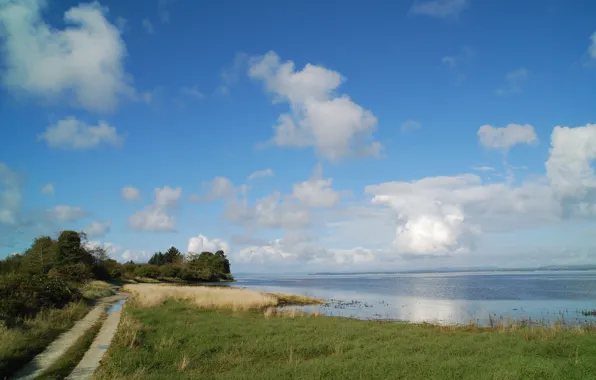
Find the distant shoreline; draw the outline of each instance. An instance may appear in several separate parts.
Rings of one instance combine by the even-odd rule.
[[[565,267],[561,266],[525,268],[464,268],[460,269],[456,268],[443,268],[432,270],[420,270],[398,271],[381,271],[359,272],[322,272],[308,273],[308,275],[371,275],[394,274],[425,274],[448,273],[481,273],[504,272],[547,272],[570,271],[581,271],[596,270],[596,265],[592,265],[588,266],[571,266]]]

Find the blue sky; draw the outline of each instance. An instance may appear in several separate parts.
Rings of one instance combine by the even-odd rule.
[[[1,67],[0,114],[0,257],[26,249],[33,237],[66,229],[86,230],[93,244],[104,244],[116,259],[141,261],[173,244],[185,251],[225,248],[238,270],[393,269],[449,266],[583,264],[596,262],[593,241],[596,179],[591,164],[596,155],[594,92],[596,81],[596,6],[593,2],[553,0],[541,2],[438,0],[383,2],[303,2],[299,5],[273,1],[246,2],[234,1],[204,2],[173,0],[80,2],[76,1],[0,0]]]

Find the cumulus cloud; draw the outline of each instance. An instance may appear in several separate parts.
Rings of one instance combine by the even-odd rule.
[[[333,179],[324,179],[322,173],[322,167],[318,164],[314,170],[312,177],[306,181],[294,185],[292,196],[300,202],[303,206],[314,208],[314,207],[327,208],[332,207],[338,203],[340,199],[340,194],[332,188]]]
[[[446,19],[453,19],[458,17],[460,13],[468,7],[468,0],[416,0],[410,9],[410,14],[423,15]]]
[[[267,196],[257,199],[254,205],[249,204],[245,197],[241,200],[235,199],[231,200],[227,205],[226,214],[227,219],[232,222],[246,225],[273,228],[301,228],[310,224],[310,212],[287,196],[283,196],[277,191]]]
[[[73,117],[69,117],[59,121],[55,125],[49,126],[43,134],[39,135],[38,139],[46,141],[49,147],[56,148],[80,150],[94,148],[102,144],[114,146],[119,146],[124,142],[124,137],[118,134],[116,127],[111,126],[107,123],[101,120],[97,126],[89,125]]]
[[[260,170],[256,171],[250,174],[247,179],[249,181],[274,175],[274,173],[271,168],[266,168],[268,169]]]
[[[54,184],[50,183],[46,184],[47,185],[42,186],[41,191],[42,194],[54,195],[55,191],[55,188]]]
[[[523,125],[517,124],[510,124],[505,127],[500,128],[489,125],[484,125],[480,127],[477,133],[479,137],[481,145],[486,148],[493,149],[499,149],[507,151],[514,146],[520,144],[532,144],[537,143],[538,139],[532,125],[527,124]]]
[[[209,239],[201,234],[196,237],[191,237],[188,242],[187,252],[200,253],[205,251],[210,252],[215,252],[222,249],[225,253],[229,253],[229,244],[223,240],[215,238],[216,239]]]
[[[69,222],[78,220],[87,216],[87,214],[83,208],[74,206],[64,205],[57,205],[47,211],[49,216],[54,219],[60,222]]]
[[[124,200],[131,201],[135,201],[140,199],[141,197],[141,193],[139,189],[135,187],[131,186],[126,186],[121,189],[121,195]]]
[[[119,95],[134,96],[134,91],[122,65],[127,51],[118,28],[106,19],[107,8],[103,8],[97,3],[83,4],[70,8],[64,15],[64,21],[69,25],[61,30],[52,27],[43,21],[41,14],[46,2],[41,0],[28,0],[24,1],[5,1],[0,4],[0,34],[4,39],[5,68],[3,72],[3,83],[13,93],[37,96],[47,100],[66,98],[74,104],[91,111],[109,111],[116,107]]]
[[[544,181],[525,182],[518,186],[512,186],[505,183],[497,183],[485,184],[480,177],[472,174],[464,174],[459,176],[447,177],[429,177],[410,182],[392,182],[368,186],[365,191],[373,196],[372,203],[385,205],[393,210],[397,223],[393,245],[395,253],[406,256],[435,256],[464,254],[473,251],[478,235],[485,232],[502,232],[554,223],[561,215],[561,205],[553,195],[551,187]]]
[[[262,245],[249,246],[238,251],[233,254],[233,260],[243,263],[274,265],[299,265],[310,264],[318,266],[329,265],[351,265],[371,262],[376,259],[375,251],[360,247],[349,249],[331,249],[325,248],[307,239],[298,239],[290,237],[286,237],[270,241],[266,244]]]
[[[573,128],[557,126],[552,132],[550,154],[545,166],[547,175],[555,193],[561,197],[583,200],[596,189],[596,177],[591,163],[596,157],[596,124],[588,124],[584,126]],[[590,207],[587,202],[584,207]]]
[[[372,132],[376,129],[377,119],[370,111],[353,102],[348,95],[336,95],[336,91],[345,79],[337,72],[318,65],[307,64],[301,71],[296,71],[293,61],[282,62],[276,52],[268,52],[265,56],[251,58],[248,76],[263,81],[267,90],[274,95],[274,102],[287,102],[292,112],[280,115],[272,142],[279,146],[313,147],[321,157],[335,161],[353,155],[380,155],[381,144],[372,140]]]
[[[528,80],[531,74],[529,70],[522,67],[507,73],[505,76],[505,84],[497,89],[496,92],[497,95],[505,95],[511,93],[517,93],[522,91],[523,87]]]
[[[84,228],[83,231],[90,237],[102,237],[106,235],[110,230],[111,225],[111,221],[109,219],[104,222],[97,221],[93,221],[90,225]]]
[[[177,207],[178,202],[182,195],[182,188],[178,187],[179,188],[173,188],[166,186],[162,188],[154,188],[155,196],[155,204],[157,207],[170,208]]]
[[[228,198],[232,196],[236,193],[238,189],[233,185],[232,181],[227,178],[222,176],[219,176],[214,178],[214,179],[203,184],[207,188],[208,192],[205,198],[208,201],[219,199],[223,199]]]
[[[150,205],[129,217],[128,221],[131,228],[138,231],[165,232],[175,231],[175,217],[167,213],[167,211],[160,207],[154,205]]]
[[[154,203],[137,212],[128,218],[129,227],[137,231],[166,232],[176,231],[176,218],[168,212],[168,209],[174,208],[178,206],[178,202],[182,195],[182,188],[172,188],[167,186],[154,189],[155,199]]]

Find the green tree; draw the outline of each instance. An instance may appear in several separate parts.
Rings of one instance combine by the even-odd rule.
[[[149,259],[148,263],[153,265],[157,265],[160,266],[166,264],[166,260],[165,255],[161,252],[157,252]]]
[[[90,265],[93,263],[93,257],[85,249],[82,244],[80,232],[66,230],[61,232],[58,238],[57,247],[55,258],[55,262],[56,266],[66,266],[80,263]]]
[[[165,263],[174,264],[182,263],[183,260],[183,256],[181,252],[176,248],[172,246],[168,249],[164,255],[165,261]]]
[[[57,242],[48,236],[42,236],[35,239],[30,248],[25,253],[23,257],[24,261],[24,267],[29,273],[40,274],[45,274],[53,267],[58,247]]]

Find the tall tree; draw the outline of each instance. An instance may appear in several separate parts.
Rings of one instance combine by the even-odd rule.
[[[42,236],[35,239],[30,248],[25,252],[24,259],[24,263],[27,271],[31,273],[42,274],[46,273],[53,267],[58,247],[57,242],[48,236]]]
[[[63,266],[79,263],[88,264],[92,264],[93,260],[92,256],[85,250],[81,242],[81,237],[79,232],[66,230],[61,232],[58,238],[58,246],[56,251],[55,260],[56,265]]]
[[[183,260],[183,256],[181,252],[176,248],[173,246],[168,249],[164,255],[165,261],[165,263],[174,264],[181,263]]]

